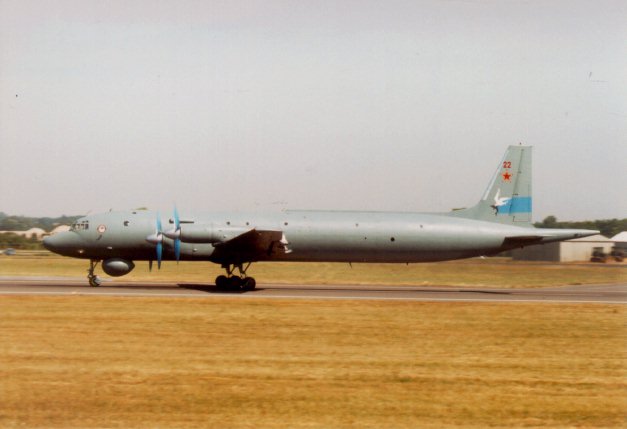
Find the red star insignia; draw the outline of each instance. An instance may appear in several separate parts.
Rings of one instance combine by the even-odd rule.
[[[504,181],[508,181],[509,182],[512,176],[508,171],[505,171],[502,175]]]

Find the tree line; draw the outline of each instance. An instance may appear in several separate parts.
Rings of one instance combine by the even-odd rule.
[[[28,238],[24,237],[11,233],[0,233],[0,253],[3,249],[10,248],[24,250],[44,250],[42,243],[36,237]]]
[[[6,213],[0,212],[0,231],[25,231],[34,228],[40,228],[48,232],[49,232],[57,226],[60,225],[70,225],[81,216],[68,216],[64,215],[59,217],[35,217],[15,216],[7,215]]]
[[[7,215],[6,213],[0,212],[0,231],[25,231],[34,228],[40,228],[48,232],[52,231],[56,227],[60,225],[70,225],[81,216],[68,216],[64,215],[59,217],[32,217]],[[0,249],[11,248],[23,250],[43,250],[42,243],[35,237],[28,238],[10,233],[0,233]]]

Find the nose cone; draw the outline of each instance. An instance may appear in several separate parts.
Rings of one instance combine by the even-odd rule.
[[[83,241],[80,236],[74,232],[63,232],[50,236],[44,238],[43,243],[45,248],[51,251],[63,255],[74,256],[83,252]]]

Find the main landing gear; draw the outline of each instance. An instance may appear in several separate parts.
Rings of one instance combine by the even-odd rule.
[[[245,291],[250,291],[256,289],[256,282],[254,278],[246,276],[246,272],[252,263],[249,262],[245,267],[241,264],[223,264],[222,268],[226,269],[227,275],[219,275],[215,280],[216,285],[218,289],[226,290]],[[239,275],[234,274],[235,269],[238,269]]]
[[[101,285],[101,281],[98,276],[94,274],[94,271],[100,261],[98,260],[90,260],[90,266],[88,270],[88,276],[87,276],[90,286],[95,287],[97,287]]]

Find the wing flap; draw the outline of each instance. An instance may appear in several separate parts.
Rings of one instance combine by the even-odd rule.
[[[264,230],[252,229],[228,240],[214,244],[215,249],[212,255],[212,259],[218,262],[225,263],[241,263],[267,259],[274,254],[281,253],[288,253],[287,244],[283,231],[278,230]]]

